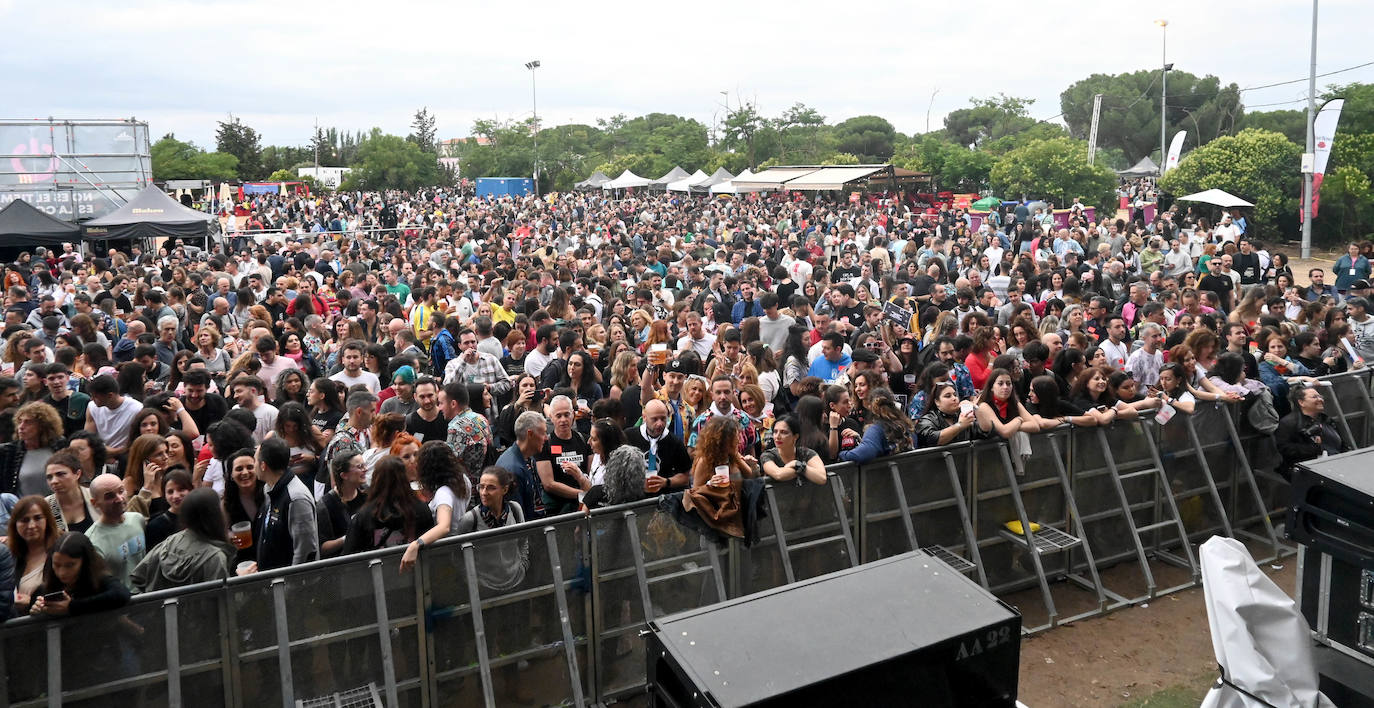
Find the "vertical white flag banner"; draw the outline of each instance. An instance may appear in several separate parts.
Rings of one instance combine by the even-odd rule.
[[[1317,112],[1314,122],[1314,156],[1312,202],[1311,208],[1313,217],[1317,215],[1319,203],[1319,193],[1330,154],[1338,122],[1344,99],[1334,99],[1324,104]]]
[[[1176,133],[1171,141],[1166,162],[1163,168],[1163,173],[1178,166],[1179,159],[1186,135],[1186,131],[1181,130]]]

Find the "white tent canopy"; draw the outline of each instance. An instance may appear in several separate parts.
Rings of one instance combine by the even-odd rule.
[[[709,176],[702,171],[698,169],[695,173],[685,178],[668,183],[666,187],[668,191],[683,192],[689,192],[691,188],[709,179]]]
[[[1117,171],[1117,175],[1125,177],[1134,177],[1155,176],[1160,174],[1159,168],[1149,156],[1146,156],[1129,169]]]
[[[573,184],[575,189],[596,189],[600,188],[605,184],[611,181],[609,177],[598,171],[585,180]]]
[[[708,191],[711,186],[732,180],[735,177],[729,173],[724,167],[720,167],[705,180],[692,185],[692,189],[698,191]]]
[[[1219,189],[1211,189],[1178,198],[1175,201],[1187,201],[1205,203],[1225,208],[1244,207],[1253,207],[1253,204]]]
[[[676,165],[673,169],[658,179],[651,182],[651,186],[656,187],[664,187],[669,184],[686,178],[690,176],[684,169]]]
[[[741,191],[751,191],[774,190],[783,188],[784,184],[799,177],[818,171],[819,167],[774,167],[752,175],[745,179],[744,175],[736,177],[733,181],[739,188],[759,188],[759,190],[747,189],[741,189]]]
[[[785,187],[790,190],[816,191],[845,189],[847,183],[862,179],[886,170],[886,166],[836,166],[822,168],[787,181]]]
[[[710,193],[715,194],[737,194],[741,193],[767,191],[771,187],[765,186],[741,184],[755,177],[754,173],[747,169],[733,179],[722,182],[712,185],[709,189]]]
[[[603,190],[607,190],[649,186],[651,180],[639,176],[627,169],[621,175],[601,186]]]

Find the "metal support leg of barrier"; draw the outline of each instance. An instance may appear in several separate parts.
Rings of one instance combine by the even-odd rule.
[[[1062,620],[1065,623],[1102,614],[1108,610],[1108,598],[1123,602],[1124,598],[1106,589],[1102,583],[1098,569],[1088,541],[1082,518],[1077,508],[1059,440],[1059,434],[1051,432],[1046,435],[1050,444],[1055,469],[1066,504],[1066,525],[1072,524],[1075,533],[1079,539],[1085,562],[1090,578],[1084,578],[1079,574],[1074,572],[1073,549],[1067,550],[1066,578],[1071,582],[1086,590],[1095,592],[1098,603],[1097,608]]]
[[[635,566],[637,585],[641,601],[642,611],[645,623],[652,621],[654,617],[652,602],[639,532],[636,521],[636,513],[632,510],[626,510],[623,514],[622,518],[629,536],[629,550]]]
[[[568,601],[555,527],[549,526],[544,529],[556,603],[564,644],[564,651],[571,684],[573,705],[581,707],[586,705],[580,668],[577,659],[576,639],[572,631]]]
[[[965,547],[969,556],[968,560],[975,566],[975,570],[979,582],[985,590],[989,587],[987,578],[970,513],[967,503],[962,483],[952,455],[948,452],[944,452],[942,456],[963,529],[965,541]]]
[[[1054,602],[1030,520],[1020,493],[1015,470],[1009,455],[1008,446],[1004,443],[997,445],[1008,487],[1020,521],[1024,537],[1024,543],[1027,554],[1030,558],[1040,587],[1047,614],[1047,624],[1039,627],[1023,628],[1023,633],[1033,633],[1058,626],[1058,613]]]
[[[1361,385],[1356,387],[1360,394],[1361,401],[1364,411],[1365,435],[1363,439],[1366,445],[1374,444],[1374,400],[1371,400],[1371,386],[1374,386],[1374,376],[1371,375],[1369,384]],[[1358,379],[1363,378],[1363,374],[1355,376]]]
[[[907,538],[909,551],[914,551],[920,548],[919,542],[916,535],[913,521],[910,512],[910,506],[906,496],[900,472],[896,462],[889,461],[888,467],[891,480],[900,511],[900,516]]]
[[[479,584],[475,561],[475,549],[472,543],[463,543],[462,549],[464,558],[475,639],[478,655],[479,670],[483,686],[484,704],[487,708],[495,708],[495,695],[481,603]]]
[[[1209,495],[1222,526],[1225,535],[1229,537],[1233,536],[1232,527],[1210,466],[1206,458],[1205,450],[1201,443],[1193,417],[1185,414],[1184,418],[1190,441],[1209,491]]]
[[[167,678],[167,700],[169,708],[180,708],[182,700],[178,620],[178,601],[175,597],[164,601],[163,607]]]
[[[1143,422],[1137,422],[1148,447],[1156,471],[1157,501],[1162,498],[1163,506],[1169,514],[1173,525],[1176,530],[1184,556],[1180,558],[1156,546],[1155,551],[1156,556],[1188,569],[1192,578],[1189,582],[1161,590],[1159,594],[1166,594],[1193,587],[1200,582],[1200,570],[1174,497],[1169,477],[1164,468],[1155,440]],[[1167,520],[1158,524],[1162,528],[1167,528]]]
[[[242,708],[242,692],[240,688],[241,674],[238,648],[240,639],[238,626],[237,615],[232,606],[233,596],[230,588],[226,583],[219,594],[218,610],[220,614],[222,666],[226,708]]]
[[[699,542],[707,554],[714,578],[717,602],[724,602],[727,598],[725,583],[719,549],[716,544],[705,537],[700,537]]]
[[[827,485],[831,490],[836,516],[845,544],[850,568],[856,567],[859,563],[859,559],[854,540],[849,523],[849,515],[845,508],[844,499],[845,488],[842,479],[836,474],[830,474]]]
[[[425,552],[421,552],[417,557],[413,571],[415,575],[416,631],[419,677],[420,705],[433,705],[436,701],[432,698],[437,695],[437,676],[436,655],[430,630],[430,614],[432,610],[432,597],[429,570]]]
[[[378,638],[380,646],[385,695],[389,706],[399,706],[391,633],[391,624],[386,604],[386,595],[382,560],[374,559],[369,563],[376,616]]]
[[[765,489],[775,533],[776,541],[779,551],[786,581],[788,585],[796,582],[795,575],[785,537],[781,515],[773,486],[769,484]]]
[[[9,685],[10,687],[8,666],[5,655],[5,642],[0,639],[0,708],[9,708],[10,704],[9,693]]]
[[[47,645],[47,682],[48,702],[49,708],[60,708],[62,704],[62,676],[61,625],[54,623],[46,629]]]
[[[1135,522],[1131,508],[1131,503],[1125,491],[1116,462],[1104,429],[1099,427],[1095,431],[1104,461],[1121,505],[1121,515],[1126,524],[1130,538],[1134,546],[1141,571],[1146,583],[1146,594],[1131,601],[1133,602],[1151,599],[1156,595],[1156,584],[1141,542],[1140,533]]]
[[[1237,538],[1243,535],[1262,542],[1270,543],[1274,555],[1255,559],[1257,563],[1266,563],[1285,555],[1284,550],[1293,551],[1282,545],[1278,538],[1252,468],[1244,449],[1243,443],[1237,425],[1228,410],[1224,416],[1234,452],[1238,458],[1236,468],[1238,475],[1244,482],[1251,492],[1256,510],[1263,524],[1265,535],[1261,536],[1245,530],[1237,523],[1233,530]],[[1233,483],[1233,500],[1237,500],[1239,494],[1238,485]],[[1238,503],[1232,509],[1238,509]]]
[[[294,696],[294,684],[289,633],[289,624],[286,606],[286,581],[280,577],[271,582],[271,589],[273,597],[278,659],[279,679],[282,704],[285,708],[293,708],[295,703]]]

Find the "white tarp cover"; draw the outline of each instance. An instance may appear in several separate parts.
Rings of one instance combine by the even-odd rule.
[[[708,175],[699,169],[694,173],[687,177],[667,184],[667,191],[690,192],[691,188],[709,179]]]
[[[746,169],[733,179],[712,185],[709,190],[711,194],[737,194],[742,193],[768,191],[771,187],[761,185],[754,185],[740,184],[741,181],[748,181],[756,176],[750,170]]]
[[[658,179],[651,182],[651,185],[660,187],[679,180],[689,177],[689,175],[684,169],[676,165],[673,169]]]
[[[879,172],[885,172],[885,167],[861,166],[837,166],[828,167],[797,177],[786,182],[786,188],[790,190],[815,191],[844,189],[846,183],[864,178]]]
[[[705,180],[697,184],[693,185],[693,190],[708,191],[711,186],[732,180],[735,177],[729,173],[724,167],[720,167]]]
[[[650,184],[651,180],[636,175],[629,170],[625,170],[622,174],[613,180],[601,186],[603,190],[617,189],[646,186]]]
[[[746,181],[741,174],[732,180],[737,188],[741,191],[752,191],[744,188],[756,187],[766,190],[774,190],[783,188],[785,183],[798,177],[816,172],[820,168],[810,167],[801,168],[769,168],[760,173],[752,174]]]
[[[1138,177],[1159,175],[1160,172],[1158,167],[1150,157],[1146,156],[1130,168],[1123,170],[1117,171],[1118,175],[1124,177]]]
[[[598,171],[585,180],[574,183],[574,189],[598,189],[611,180],[609,177]]]
[[[1212,641],[1216,659],[1230,685],[1220,683],[1212,688],[1201,703],[1203,708],[1334,708],[1334,704],[1318,691],[1318,676],[1312,656],[1312,641],[1309,628],[1293,600],[1259,569],[1242,543],[1234,539],[1215,536],[1200,546],[1201,571]],[[1242,689],[1261,700],[1248,697],[1235,687]]]
[[[1210,189],[1204,191],[1181,197],[1176,198],[1176,201],[1190,201],[1211,204],[1225,208],[1242,207],[1253,207],[1253,204],[1219,189]]]

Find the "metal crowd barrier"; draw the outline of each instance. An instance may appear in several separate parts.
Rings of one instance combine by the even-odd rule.
[[[989,589],[1043,615],[1029,633],[1101,614],[1198,583],[1193,545],[1216,533],[1243,538],[1277,558],[1293,551],[1281,542],[1282,484],[1261,436],[1243,434],[1237,406],[1199,402],[1193,415],[1180,414],[1166,424],[1144,419],[1102,428],[1065,428],[1029,437],[1029,454],[1021,458],[1004,442],[963,443],[830,468],[827,484],[768,484],[759,541],[748,549],[736,540],[720,547],[678,524],[655,499],[447,539],[425,549],[413,572],[399,572],[400,549],[383,550],[141,596],[119,611],[59,620],[12,619],[0,633],[0,666],[5,671],[0,706],[163,706],[466,705],[593,704],[643,696],[645,688],[642,630],[654,619],[920,548]],[[1370,371],[1330,376],[1322,392],[1344,438],[1361,448],[1374,442]]]

